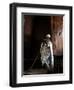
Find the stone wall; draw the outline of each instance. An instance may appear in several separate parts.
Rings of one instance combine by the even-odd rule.
[[[63,16],[51,16],[51,33],[52,37],[53,47],[54,55],[63,55]]]

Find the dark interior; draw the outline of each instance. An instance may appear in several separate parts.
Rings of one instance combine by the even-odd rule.
[[[51,17],[45,16],[34,16],[32,19],[31,34],[32,35],[28,35],[24,34],[24,39],[25,37],[24,42],[24,71],[25,71],[29,70],[33,63],[36,57],[38,56],[38,57],[33,67],[32,66],[33,69],[37,68],[38,69],[42,68],[40,58],[40,45],[44,38],[45,38],[46,34],[49,34],[47,33],[51,34]],[[60,66],[62,64],[60,64],[57,66],[55,66],[54,73],[60,72],[59,73],[63,72],[62,68],[60,67],[59,66]],[[59,61],[63,59],[63,57],[62,56],[56,57],[58,56],[54,56],[58,63],[61,62]],[[61,70],[57,71],[57,69],[58,67],[59,67],[59,68]],[[61,58],[60,59],[60,60],[57,59]],[[61,63],[63,63],[62,61]]]

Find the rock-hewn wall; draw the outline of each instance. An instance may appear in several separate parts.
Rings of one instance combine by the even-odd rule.
[[[51,16],[51,30],[52,28],[51,32],[52,36],[53,48],[54,55],[62,55],[63,53],[63,16]]]

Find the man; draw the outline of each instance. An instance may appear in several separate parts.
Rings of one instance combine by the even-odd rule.
[[[42,67],[43,65],[44,67],[44,63],[49,71],[53,70],[54,64],[54,59],[53,54],[52,43],[50,39],[51,38],[50,34],[47,34],[45,39],[44,40],[41,44],[40,50],[41,58]]]

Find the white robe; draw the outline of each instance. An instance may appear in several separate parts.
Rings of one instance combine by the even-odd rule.
[[[45,63],[47,67],[49,70],[50,68],[50,61],[51,63],[52,69],[54,65],[54,59],[53,54],[52,43],[53,42],[49,41],[48,42],[43,44],[42,42],[41,45],[40,52],[41,56],[42,67]]]

